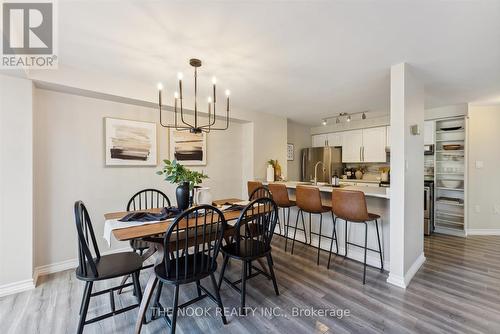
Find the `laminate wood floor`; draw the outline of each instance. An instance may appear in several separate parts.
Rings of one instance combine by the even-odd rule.
[[[259,308],[253,316],[251,310],[246,317],[232,315],[228,316],[229,325],[224,326],[218,316],[178,317],[177,333],[416,333],[500,333],[500,237],[476,236],[465,239],[451,236],[436,235],[425,238],[425,251],[427,260],[406,291],[386,283],[387,274],[368,267],[366,286],[361,285],[362,264],[336,256],[333,269],[326,270],[327,253],[322,254],[320,266],[316,266],[316,250],[303,245],[296,245],[294,256],[283,251],[284,240],[280,237],[274,240],[273,254],[276,273],[281,295],[276,297],[271,281],[262,276],[251,279],[247,285],[247,307],[264,307],[266,311],[275,310],[275,314],[262,314]],[[0,333],[18,334],[39,333],[74,333],[78,318],[78,312],[84,284],[76,279],[73,269],[40,278],[37,289],[15,295],[0,298]],[[86,326],[83,333],[132,333],[137,313],[136,309],[129,312]],[[106,294],[92,299],[89,311],[89,318],[109,311],[109,299]],[[225,283],[221,291],[224,306],[230,309],[239,305],[239,295]],[[143,333],[167,333],[166,323],[160,319],[143,326]],[[189,285],[181,288],[180,301],[196,296],[196,287]],[[116,298],[117,307],[135,302],[130,290]],[[311,312],[311,308],[317,311],[337,310],[337,314],[324,315],[296,316],[298,311]],[[170,305],[173,289],[169,287],[164,287],[161,301],[165,307]],[[234,280],[240,276],[240,266],[235,260],[227,270]],[[209,307],[210,314],[214,314],[215,306],[210,300],[206,299],[192,306]],[[143,288],[150,273],[150,269],[141,275]],[[97,283],[98,288],[108,287],[112,282]],[[201,284],[209,286],[208,281]]]

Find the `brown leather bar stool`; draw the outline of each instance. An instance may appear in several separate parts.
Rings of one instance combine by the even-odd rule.
[[[249,198],[256,189],[261,187],[263,186],[262,182],[258,181],[249,181],[247,182],[247,186],[248,194]]]
[[[364,249],[364,259],[363,284],[365,284],[366,272],[366,262],[367,250],[379,253],[381,264],[380,272],[384,272],[383,263],[383,258],[378,225],[379,215],[370,213],[367,210],[366,198],[364,193],[360,191],[334,189],[332,193],[332,211],[336,216],[335,220],[340,219],[345,220],[345,257],[347,257],[348,245],[359,247]],[[365,226],[365,241],[364,246],[354,243],[348,242],[348,222],[359,223],[363,223]],[[368,226],[367,222],[375,222],[378,245],[378,251],[367,247]],[[330,263],[330,257],[328,263],[328,268]]]
[[[320,192],[317,187],[303,186],[296,186],[296,203],[299,208],[297,215],[291,253],[293,254],[294,244],[296,238],[296,234],[299,215],[300,213],[304,230],[304,235],[306,234],[303,212],[309,213],[309,244],[311,244],[311,234],[318,235],[318,248],[317,263],[319,266],[319,262],[321,247],[321,237],[331,239],[332,243],[335,239],[336,247],[336,253],[338,253],[338,247],[335,223],[333,225],[332,237],[321,235],[322,227],[323,213],[331,212],[332,216],[332,220],[334,223],[334,217],[330,207],[324,206],[322,205]],[[312,232],[311,227],[311,222],[312,214],[320,214],[320,220],[319,233]],[[329,259],[331,256],[331,247],[330,252]]]
[[[278,206],[278,208],[281,208],[283,213],[283,228],[285,235],[285,253],[287,250],[287,242],[289,238],[288,234],[289,228],[290,212],[290,208],[296,206],[296,202],[290,200],[288,195],[288,191],[285,184],[279,183],[269,183],[268,187],[272,194],[273,199]],[[281,226],[279,215],[278,216],[278,222]],[[281,233],[281,227],[280,229],[280,235]]]

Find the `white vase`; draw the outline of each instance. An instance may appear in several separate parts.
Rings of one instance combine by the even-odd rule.
[[[266,178],[267,182],[274,182],[274,169],[272,165],[268,165],[267,170],[267,176]]]

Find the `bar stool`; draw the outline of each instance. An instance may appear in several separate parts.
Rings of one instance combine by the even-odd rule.
[[[290,213],[290,208],[296,206],[296,202],[290,200],[288,195],[288,191],[285,184],[279,183],[269,183],[268,187],[272,194],[273,199],[278,206],[278,208],[281,208],[283,213],[283,227],[285,234],[285,253],[287,250],[287,243],[289,236],[288,236]],[[279,214],[278,217],[278,223],[281,225],[279,221]],[[280,229],[280,235],[281,233],[281,227]]]
[[[330,207],[324,206],[322,205],[320,192],[317,187],[301,186],[296,186],[296,203],[299,208],[297,215],[291,253],[293,254],[294,244],[296,238],[296,234],[299,215],[300,213],[304,230],[304,235],[306,234],[303,212],[309,213],[309,244],[311,244],[311,235],[314,234],[319,236],[318,245],[317,266],[319,262],[321,247],[321,237],[331,239],[332,243],[335,239],[336,247],[336,253],[338,253],[338,247],[334,217]],[[322,227],[323,213],[327,212],[331,212],[332,216],[333,226],[332,237],[321,235]],[[320,214],[320,220],[319,233],[311,232],[311,222],[312,214]],[[331,256],[331,246],[330,249],[329,259]]]
[[[383,258],[379,233],[378,226],[379,215],[370,213],[367,211],[367,207],[365,195],[362,191],[343,190],[335,189],[332,193],[332,211],[336,217],[335,219],[341,219],[345,221],[345,257],[347,257],[348,245],[359,247],[364,249],[364,257],[363,284],[365,284],[366,272],[366,262],[367,250],[374,252],[379,253],[381,264],[380,272],[384,272],[383,263]],[[364,246],[354,243],[349,242],[348,237],[348,222],[357,223],[363,223],[365,226],[365,241]],[[368,226],[367,222],[375,222],[378,245],[378,251],[367,247]],[[328,263],[328,268],[330,263],[330,257]]]
[[[256,189],[261,187],[263,186],[262,182],[258,181],[249,181],[247,182],[247,186],[248,194],[249,198]]]

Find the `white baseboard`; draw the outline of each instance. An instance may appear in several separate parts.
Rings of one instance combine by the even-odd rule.
[[[2,285],[0,287],[0,297],[1,297],[22,292],[33,289],[35,288],[35,284],[33,279],[28,279],[26,280],[20,281]]]
[[[467,235],[489,235],[496,236],[500,235],[500,229],[467,229]]]
[[[67,260],[47,265],[36,267],[34,270],[33,280],[35,287],[39,277],[67,270],[76,268],[78,265],[78,258]],[[123,248],[101,252],[101,255],[107,255],[122,252],[130,251],[133,250],[129,247]]]
[[[418,271],[425,261],[426,259],[424,255],[424,253],[421,253],[417,259],[414,262],[403,277],[399,275],[395,275],[394,273],[390,272],[388,277],[387,282],[393,285],[397,286],[401,288],[406,289],[414,276]]]

